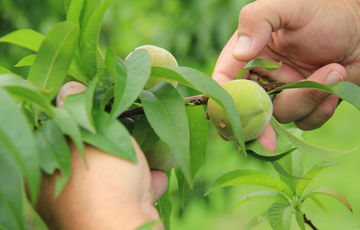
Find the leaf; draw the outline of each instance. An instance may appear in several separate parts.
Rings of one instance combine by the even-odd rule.
[[[21,29],[10,33],[0,38],[0,42],[4,42],[9,43],[23,47],[29,49],[33,51],[38,51],[39,48],[43,41],[45,36],[42,34],[33,30],[29,29]]]
[[[172,205],[170,197],[170,188],[168,188],[160,199],[155,205],[156,209],[157,209],[162,222],[163,222],[165,230],[170,230],[171,221]],[[166,173],[169,181],[170,181],[171,177],[171,173],[169,172]]]
[[[148,53],[144,50],[139,49],[133,52],[131,56],[125,61],[127,69],[127,76],[125,88],[121,94],[122,89],[118,89],[114,96],[117,103],[113,103],[113,108],[111,114],[112,119],[115,119],[130,106],[136,99],[139,95],[143,89],[150,76],[151,72],[151,59]],[[124,81],[119,79],[115,80],[116,87],[123,87],[118,84],[124,84]],[[117,67],[122,68],[119,59],[116,64],[121,66]],[[121,71],[119,68],[117,71]]]
[[[150,230],[154,229],[155,226],[159,224],[159,221],[151,221],[147,222],[144,224],[136,228],[136,230]]]
[[[186,106],[186,110],[188,118],[190,137],[190,162],[192,177],[194,177],[202,165],[205,159],[205,155],[207,147],[208,131],[208,125],[206,119],[205,111],[203,106]]]
[[[227,113],[230,119],[231,125],[234,133],[241,148],[241,150],[246,156],[246,148],[242,131],[240,119],[234,103],[232,97],[216,82],[207,75],[196,70],[191,68],[185,67],[166,67],[152,66],[152,77],[156,78],[156,77],[164,79],[174,80],[184,85],[194,89],[198,91],[207,95],[218,103]]]
[[[154,131],[147,120],[146,120],[144,115],[141,115],[135,118],[135,124],[131,134],[135,139],[139,145],[143,152],[145,152],[151,149],[154,144],[158,142],[159,138]]]
[[[38,155],[33,134],[26,117],[23,113],[19,104],[18,105],[4,89],[0,88],[0,146],[13,157],[20,168],[28,184],[32,202],[35,203],[37,199],[40,185],[40,175]]]
[[[75,56],[72,61],[70,65],[68,73],[74,78],[79,81],[85,84],[87,84],[89,80],[88,77],[82,68],[80,63],[77,57]]]
[[[276,152],[272,152],[268,150],[262,145],[258,139],[257,139],[253,141],[246,144],[249,155],[253,156],[259,159],[267,161],[275,161],[280,159],[286,156],[292,152],[297,148],[293,146],[293,145],[288,142],[285,143],[287,144],[280,144],[279,138],[278,141],[278,146]],[[281,142],[284,143],[286,142]]]
[[[319,173],[323,170],[329,167],[336,165],[336,163],[330,162],[321,162],[317,164],[311,169],[311,170],[304,175],[304,177],[312,179],[313,178]],[[296,187],[296,193],[299,197],[302,196],[303,193],[306,188],[311,181],[312,180],[301,180],[303,181],[299,181]]]
[[[277,201],[289,204],[289,198],[285,196],[281,193],[276,191],[261,191],[259,192],[254,192],[250,194],[247,195],[241,199],[240,200],[233,209],[232,212],[233,212],[242,205],[247,202],[256,199],[263,198],[267,198],[274,199]]]
[[[0,74],[13,74],[14,76],[14,73],[13,73],[8,69],[4,67],[0,66]]]
[[[178,165],[181,169],[190,187],[192,187],[192,182],[190,160],[190,145],[188,121],[184,102],[181,96],[172,85],[166,82],[163,82],[154,87],[151,91],[143,91],[140,96],[142,104],[144,109],[145,115],[158,137],[168,145],[174,155],[175,158]]]
[[[23,209],[22,200],[22,196],[23,184],[21,172],[15,159],[0,145],[0,226],[3,226],[3,229],[25,230],[25,219]]]
[[[288,185],[282,181],[264,173],[252,170],[236,170],[227,173],[219,177],[213,182],[208,190],[205,195],[205,196],[214,190],[218,188],[229,186],[244,185],[257,185],[267,187],[278,191],[290,197],[292,197],[294,193]]]
[[[13,95],[21,98],[28,101],[37,106],[49,116],[53,116],[53,108],[46,97],[40,93],[38,89],[30,84],[28,81],[22,79],[12,75],[7,74],[5,75],[0,75],[0,87],[4,88]]]
[[[67,141],[64,137],[62,132],[53,120],[47,120],[42,126],[36,133],[37,147],[38,145],[40,160],[40,165],[43,170],[50,175],[54,173],[55,169],[59,169],[61,172],[61,176],[56,178],[55,196],[58,196],[68,181],[70,177],[71,171],[71,159],[70,152]]]
[[[79,24],[79,21],[81,13],[83,8],[84,2],[84,0],[72,0],[68,8],[66,17],[68,22],[74,23],[75,24]]]
[[[310,178],[302,177],[294,175],[291,173],[285,170],[277,161],[273,161],[272,163],[277,172],[278,172],[282,175],[292,179],[301,180],[310,180]]]
[[[53,98],[55,96],[62,85],[69,68],[78,40],[79,29],[78,26],[68,22],[61,22],[54,26],[47,35],[43,43],[42,44],[33,64],[30,69],[28,80],[36,86],[47,91],[49,98]]]
[[[301,230],[305,230],[305,224],[303,215],[305,215],[299,210],[298,209],[295,213],[296,220]]]
[[[329,85],[324,85],[316,82],[310,81],[300,81],[302,82],[291,83],[277,88],[267,93],[271,94],[278,92],[285,89],[296,88],[303,88],[316,89],[324,91],[333,94],[337,95],[340,98],[352,104],[357,108],[360,109],[360,97],[358,96],[360,92],[360,87],[353,83],[347,81],[343,81],[339,82]]]
[[[101,111],[94,111],[94,118],[97,134],[93,134],[90,132],[84,129],[81,130],[82,135],[82,139],[87,143],[92,145],[110,154],[112,154],[121,158],[129,160],[133,162],[137,162],[136,153],[134,149],[133,143],[130,135],[126,128],[117,120],[111,120],[110,115],[105,112]]]
[[[96,87],[98,80],[98,78],[94,78],[90,83],[85,91],[81,93],[77,94],[70,95],[66,97],[64,103],[64,107],[79,125],[88,130],[94,134],[96,134],[96,130],[92,115],[93,102],[93,98]]]
[[[259,215],[261,216],[256,216],[251,219],[247,224],[244,229],[245,230],[249,230],[253,229],[256,226],[262,223],[262,221],[263,223],[265,219],[265,215]]]
[[[105,63],[108,71],[111,75],[113,78],[115,83],[113,87],[114,89],[114,101],[112,105],[112,110],[111,114],[114,114],[120,105],[120,103],[125,91],[127,80],[127,67],[122,59],[116,56],[113,50],[109,49],[108,50],[106,54]],[[118,112],[117,115],[119,115]]]
[[[267,218],[272,229],[277,230],[290,230],[291,222],[291,218],[292,210],[290,205],[289,204],[281,203],[273,203],[275,204],[271,205],[267,212]]]
[[[237,75],[237,79],[239,79],[247,72],[256,68],[262,68],[270,71],[280,69],[282,65],[282,62],[276,64],[270,61],[262,59],[254,59],[250,61],[245,65],[245,66]]]
[[[281,166],[287,172],[297,177],[303,177],[304,173],[303,172],[303,154],[296,150],[289,155],[277,161]],[[279,174],[281,180],[282,180],[288,184],[294,191],[296,188],[296,186],[299,181],[300,180],[294,180],[293,178],[286,176],[282,174]]]
[[[36,57],[36,55],[30,55],[23,57],[15,66],[15,67],[19,67],[30,66],[32,65]]]
[[[270,123],[275,130],[277,134],[283,136],[289,140],[294,146],[298,148],[298,150],[304,153],[314,157],[325,158],[331,158],[340,156],[357,150],[359,148],[355,148],[347,150],[331,150],[323,148],[321,148],[305,142],[300,138],[294,135],[288,130],[284,127],[273,117]]]
[[[93,12],[87,23],[82,25],[84,29],[81,36],[80,43],[80,59],[83,67],[86,73],[90,76],[95,76],[97,69],[97,49],[98,41],[102,23],[102,20],[107,9],[112,2],[112,0],[104,0]]]
[[[54,114],[54,118],[53,118],[56,124],[57,124],[64,134],[68,135],[74,143],[81,154],[83,158],[86,165],[88,165],[87,164],[84,147],[81,135],[80,130],[76,123],[70,115],[63,109],[57,108],[53,108]]]
[[[185,179],[184,175],[179,167],[176,167],[175,170],[177,180],[178,184],[178,191],[180,203],[181,208],[182,208],[183,210],[186,199],[186,198],[191,190],[189,186],[186,182],[186,177]]]
[[[336,199],[346,206],[352,213],[353,211],[353,210],[351,206],[347,200],[342,194],[335,190],[331,188],[327,188],[323,187],[321,188],[317,188],[311,191],[304,196],[303,197],[300,201],[305,202],[307,199],[312,197],[316,195],[326,195]]]
[[[317,205],[325,212],[327,212],[327,210],[325,206],[316,195],[314,195],[309,198]]]

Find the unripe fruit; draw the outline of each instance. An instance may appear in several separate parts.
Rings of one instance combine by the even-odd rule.
[[[164,170],[162,171],[168,170],[176,166],[176,161],[170,149],[167,144],[160,140],[150,149],[150,150],[145,152],[145,155],[147,159],[150,169],[151,169]]]
[[[151,65],[154,66],[178,66],[178,64],[175,58],[170,52],[163,48],[152,45],[144,45],[139,47],[138,47],[134,50],[142,49],[146,50],[149,54],[151,58]],[[145,86],[145,89],[150,89],[163,80],[159,78],[150,77],[148,81]],[[175,86],[176,86],[176,82],[174,81],[167,81],[169,82]]]
[[[257,138],[264,130],[268,124],[271,118],[273,110],[272,102],[270,98],[263,88],[253,81],[241,79],[227,82],[221,85],[232,97],[240,117],[243,132],[246,142]],[[220,133],[227,139],[232,140],[236,140],[228,116],[221,106],[211,99],[208,102],[208,114],[211,120],[215,125]]]

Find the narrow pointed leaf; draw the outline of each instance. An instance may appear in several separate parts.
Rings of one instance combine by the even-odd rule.
[[[70,4],[69,5],[67,12],[67,17],[66,15],[67,21],[68,21],[75,24],[79,24],[80,16],[83,8],[84,2],[84,0],[72,0]]]
[[[190,187],[192,186],[192,182],[190,160],[190,145],[188,121],[184,102],[180,94],[168,83],[164,82],[159,84],[150,91],[143,91],[140,97],[144,109],[145,115],[155,132],[163,142],[164,142],[169,146]]]
[[[19,104],[14,101],[11,97],[4,89],[0,88],[0,146],[7,152],[11,154],[20,168],[29,186],[29,189],[33,203],[37,200],[40,183],[40,175],[38,155],[33,134],[30,126],[25,115],[23,113]]]
[[[270,123],[275,130],[279,135],[283,136],[289,140],[294,146],[298,148],[298,150],[304,153],[314,157],[323,158],[331,158],[340,156],[357,150],[358,148],[349,149],[347,150],[332,150],[318,147],[308,143],[293,134],[282,125],[273,117]]]
[[[170,197],[170,189],[167,189],[164,194],[160,199],[155,205],[156,209],[157,209],[160,216],[161,220],[163,222],[165,230],[170,230],[171,221],[172,207],[172,203]],[[166,173],[169,180],[170,182],[171,177],[171,173],[170,171]]]
[[[51,175],[55,170],[55,169],[59,169],[61,173],[61,177],[57,177],[56,184],[55,192],[55,196],[59,195],[62,189],[63,189],[70,177],[71,171],[71,159],[70,152],[67,141],[64,137],[62,132],[53,120],[47,120],[42,126],[36,133],[37,145],[39,150],[40,164],[41,168],[47,173]]]
[[[289,204],[281,203],[273,203],[275,204],[271,205],[267,212],[267,218],[269,222],[269,223],[273,230],[290,230],[292,210],[290,205]]]
[[[342,194],[335,190],[331,188],[327,188],[323,187],[321,188],[317,188],[313,190],[308,193],[302,198],[302,202],[305,202],[307,199],[312,197],[316,195],[324,195],[329,196],[336,199],[346,206],[352,213],[353,211],[353,210],[350,204],[347,200]]]
[[[296,220],[301,230],[305,230],[305,224],[303,214],[300,210],[297,210],[295,213]]]
[[[270,61],[262,59],[254,59],[250,61],[245,65],[245,66],[237,75],[237,79],[239,79],[247,72],[256,68],[261,68],[272,71],[272,70],[276,70],[282,67],[282,62],[276,64]]]
[[[82,135],[82,139],[87,143],[92,145],[104,151],[119,157],[125,159],[129,160],[133,162],[137,162],[136,154],[134,148],[132,140],[130,135],[126,128],[117,120],[110,119],[110,115],[105,112],[101,111],[96,111],[94,114],[94,119],[97,132],[96,134],[92,134],[92,133],[84,129],[81,130]]]
[[[323,202],[321,202],[319,198],[315,195],[314,195],[310,197],[311,200],[325,212],[327,212],[327,210]]]
[[[23,57],[15,66],[15,67],[19,67],[30,66],[32,65],[36,57],[36,55],[30,55]]]
[[[132,54],[125,62],[127,69],[127,77],[125,85],[125,89],[120,88],[115,91],[115,96],[116,103],[113,104],[113,108],[111,112],[112,119],[115,119],[130,106],[136,99],[139,95],[143,89],[150,76],[151,72],[151,59],[148,53],[144,50],[139,49],[133,52]],[[124,87],[120,84],[124,84],[123,78],[115,80],[116,87]],[[122,68],[120,62],[122,61],[118,61],[118,68]],[[120,71],[120,69],[117,70]]]
[[[50,99],[55,96],[62,85],[69,68],[78,40],[79,30],[78,26],[68,22],[61,22],[53,27],[47,35],[43,43],[42,44],[33,64],[30,69],[28,80],[36,86],[42,89],[45,89]]]
[[[11,71],[8,69],[4,67],[0,66],[0,74],[12,74],[13,75],[12,71]]]
[[[22,202],[23,178],[20,170],[17,163],[11,155],[0,146],[0,226],[3,226],[3,229],[26,230],[25,220]]]
[[[267,187],[283,193],[288,196],[292,197],[294,193],[288,185],[282,181],[264,173],[256,171],[250,170],[236,170],[227,173],[221,176],[214,181],[208,190],[205,195],[209,194],[211,192],[215,189],[228,186],[247,185],[257,185]]]
[[[174,80],[184,85],[194,89],[198,91],[207,95],[218,103],[227,113],[229,117],[233,131],[241,148],[241,150],[246,156],[246,148],[242,131],[240,119],[234,103],[232,97],[217,83],[210,77],[203,73],[193,69],[185,67],[166,67],[152,66],[152,77],[162,78],[163,79]]]
[[[255,199],[264,198],[273,199],[276,201],[290,204],[289,202],[289,198],[288,198],[281,193],[276,191],[261,191],[259,192],[255,192],[247,195],[241,199],[240,200],[233,209],[233,212],[242,205],[247,202]]]
[[[317,164],[311,169],[311,170],[304,175],[304,177],[312,179],[313,178],[319,173],[325,169],[329,167],[337,165],[335,164],[337,163],[329,162],[321,162]],[[308,185],[311,181],[312,180],[301,180],[303,181],[299,181],[296,187],[296,194],[299,196],[301,196]]]
[[[294,175],[291,173],[285,170],[277,161],[273,161],[272,163],[275,169],[282,175],[292,179],[301,180],[310,180],[311,178],[302,177]]]
[[[250,230],[257,226],[258,225],[262,223],[266,220],[265,214],[262,215],[253,217],[247,224],[244,229],[245,230]]]
[[[41,45],[43,41],[45,36],[42,34],[33,30],[29,29],[21,29],[10,33],[0,38],[0,42],[4,42],[9,43],[23,47],[34,51],[38,51],[40,46]]]

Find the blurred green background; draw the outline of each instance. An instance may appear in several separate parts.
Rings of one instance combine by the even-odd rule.
[[[152,0],[148,1],[114,0],[113,4],[107,13],[100,41],[101,47],[112,46],[121,57],[125,57],[132,50],[136,47],[145,44],[152,44],[166,48],[174,54],[180,65],[196,68],[210,75],[212,71],[218,55],[228,39],[236,29],[238,15],[242,6],[252,1],[230,0]],[[234,144],[226,142],[219,138],[215,130],[210,125],[209,136],[209,142],[206,160],[195,181],[195,190],[185,203],[184,209],[176,205],[172,217],[172,229],[197,229],[242,229],[252,217],[265,212],[271,201],[265,200],[256,200],[245,204],[233,213],[231,211],[236,202],[249,192],[259,189],[258,187],[242,186],[217,190],[207,197],[202,196],[211,181],[221,174],[236,169],[250,169],[261,170],[275,176],[277,174],[270,164],[248,157],[247,159],[239,155]],[[345,156],[335,159],[340,164],[323,172],[312,182],[310,187],[325,186],[333,187],[345,195],[353,207],[355,213],[351,213],[337,201],[325,197],[321,199],[329,210],[325,213],[309,201],[305,205],[304,211],[319,229],[360,229],[360,200],[358,191],[360,191],[360,166],[360,151],[356,151]],[[16,29],[25,28],[31,28],[45,34],[54,24],[65,19],[63,2],[59,0],[0,0],[0,37]],[[360,112],[347,103],[342,103],[337,110],[333,118],[321,128],[304,134],[305,140],[323,147],[335,149],[348,149],[359,145],[360,135]],[[28,67],[14,68],[17,61],[30,52],[21,48],[0,43],[0,65],[8,68],[17,73],[24,74],[28,71]],[[305,156],[305,171],[320,160],[309,156]],[[178,204],[176,190],[176,181],[172,178],[171,183],[173,188],[171,192],[173,203]],[[266,222],[254,229],[270,229]],[[298,229],[294,220],[292,229]]]

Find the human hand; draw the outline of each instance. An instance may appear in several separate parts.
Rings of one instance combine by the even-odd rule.
[[[86,145],[85,149],[88,165],[87,169],[79,152],[73,144],[70,145],[72,161],[72,173],[69,182],[58,197],[54,199],[55,177],[60,175],[44,175],[37,210],[43,218],[52,229],[64,229],[68,230],[75,229],[110,229],[133,229],[151,220],[158,220],[159,216],[156,210],[153,206],[153,203],[158,200],[167,188],[168,180],[165,173],[160,171],[150,171],[144,155],[134,139],[133,140],[138,162],[134,163],[106,153],[94,147]],[[58,107],[63,107],[63,102],[66,96],[84,91],[87,88],[79,83],[70,82],[64,85],[60,91],[57,100]],[[162,225],[158,224],[158,229],[163,229]]]
[[[250,74],[267,76],[272,79],[287,83],[305,80],[310,80],[325,84],[331,84],[345,79],[360,85],[360,13],[360,0],[320,0],[316,1],[304,0],[289,1],[285,0],[258,0],[244,7],[240,12],[238,29],[227,43],[219,57],[212,77],[220,83],[235,79],[237,74],[246,64],[251,59],[260,58],[277,62],[282,61],[283,65],[279,70],[271,72],[261,69],[256,69]],[[294,122],[300,128],[306,130],[318,128],[332,116],[337,105],[338,99],[335,95],[331,95],[317,90],[307,89],[288,89],[278,94],[273,101],[274,109],[274,116],[282,123]],[[259,138],[263,145],[273,152],[276,148],[276,136],[270,125]]]

